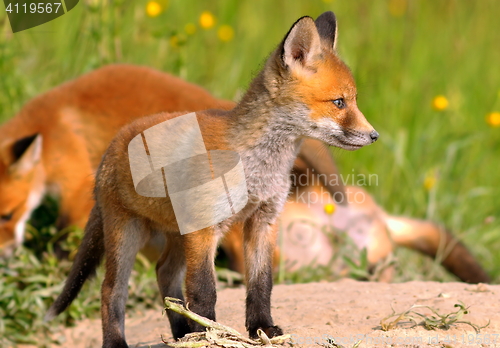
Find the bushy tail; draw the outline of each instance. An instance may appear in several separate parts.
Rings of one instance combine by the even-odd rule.
[[[487,283],[491,280],[479,263],[464,245],[448,231],[431,222],[403,217],[387,216],[386,221],[388,227],[392,238],[395,244],[409,248],[430,256],[434,258],[439,258],[442,265],[449,271],[465,282],[472,283]]]
[[[104,242],[102,217],[99,209],[96,204],[91,212],[85,231],[83,239],[78,251],[62,292],[56,300],[51,306],[45,316],[45,320],[48,321],[54,318],[65,310],[69,306],[79,293],[85,281],[89,278],[95,276],[96,270],[102,260],[104,253]]]

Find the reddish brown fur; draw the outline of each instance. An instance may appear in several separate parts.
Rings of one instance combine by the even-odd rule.
[[[304,72],[312,73],[309,81],[325,79],[323,75],[318,73],[317,62],[325,60],[342,70],[349,71],[328,54],[318,55],[322,47],[332,53],[335,45],[336,21],[332,12],[326,12],[314,22],[311,17],[303,17],[296,22],[281,44],[268,60],[263,70],[253,81],[249,90],[237,106],[230,111],[208,110],[196,113],[206,149],[229,150],[239,153],[244,170],[246,188],[249,198],[244,207],[222,222],[175,239],[179,230],[170,197],[152,198],[142,196],[136,192],[130,168],[128,148],[131,141],[145,130],[182,114],[162,113],[138,120],[123,128],[112,141],[98,169],[95,192],[96,204],[82,243],[62,294],[50,308],[48,318],[55,316],[66,308],[76,296],[89,273],[88,268],[95,269],[99,261],[92,254],[102,254],[101,244],[90,242],[104,239],[104,251],[106,259],[106,275],[102,287],[103,347],[127,347],[124,333],[125,307],[128,280],[136,253],[155,234],[163,234],[183,256],[180,261],[174,262],[165,252],[160,258],[157,273],[162,296],[176,296],[183,300],[180,278],[186,268],[186,301],[194,312],[215,320],[216,292],[213,259],[218,239],[236,222],[244,221],[243,231],[247,289],[246,308],[246,328],[253,339],[261,329],[271,337],[282,334],[282,330],[274,324],[271,315],[272,261],[276,237],[276,220],[284,205],[289,191],[289,183],[287,179],[303,138],[309,136],[350,150],[374,143],[379,136],[373,128],[365,128],[366,122],[354,103],[347,109],[348,113],[328,111],[319,119],[310,116],[318,111],[302,93],[287,93],[288,88],[297,88],[294,78]],[[175,318],[173,314],[169,316],[174,337],[179,338],[192,331],[205,330],[201,325],[190,320]],[[346,89],[330,85],[324,87],[336,93],[348,91],[353,87],[346,81]],[[349,125],[356,124],[358,128],[343,127],[338,120],[339,116]],[[156,140],[166,143],[170,140],[155,132]],[[364,121],[352,122],[351,117],[362,116]],[[352,101],[353,95],[341,95],[346,98]],[[197,211],[193,210],[189,213],[195,218]],[[336,104],[338,110],[347,108]],[[104,223],[92,225],[101,219]]]
[[[317,119],[323,115],[328,114],[333,115],[334,120],[343,127],[356,130],[369,132],[373,129],[361,112],[358,110],[356,100],[357,96],[355,83],[349,68],[336,56],[330,53],[324,53],[332,56],[328,59],[323,60],[316,66],[317,72],[325,78],[312,81],[305,78],[300,78],[298,93],[304,96],[307,104],[314,111],[311,115],[312,118]],[[331,101],[340,98],[344,98],[348,108],[339,110]],[[335,86],[334,90],[338,93],[331,95],[332,89],[327,86]]]
[[[273,175],[286,178],[289,174],[303,138],[309,136],[334,142],[339,136],[345,139],[347,149],[372,144],[379,137],[373,129],[355,129],[359,134],[354,136],[340,129],[336,112],[326,112],[319,121],[312,118],[304,95],[285,92],[289,88],[298,88],[293,79],[296,73],[310,69],[310,65],[323,60],[350,74],[347,68],[334,58],[333,45],[327,49],[333,53],[319,57],[312,54],[319,50],[320,34],[329,42],[333,42],[333,32],[320,30],[327,21],[335,28],[335,20],[332,13],[326,13],[318,19],[318,26],[309,16],[297,21],[288,35],[266,64],[265,68],[254,80],[249,90],[237,107],[230,111],[208,110],[196,113],[206,150],[230,150],[239,153],[245,170],[246,188],[249,198],[244,207],[229,218],[213,226],[183,236],[177,245],[183,250],[186,269],[186,300],[194,312],[215,320],[215,304],[216,298],[213,260],[218,239],[236,222],[243,221],[244,250],[247,288],[246,311],[246,326],[251,337],[256,337],[259,328],[271,337],[281,334],[282,330],[273,324],[271,313],[272,266],[277,228],[275,222],[285,202],[289,187],[288,180],[276,180]],[[133,139],[154,126],[182,115],[161,113],[133,122],[121,130],[111,143],[103,158],[96,177],[96,208],[104,218],[103,224],[106,260],[106,275],[103,285],[102,313],[103,317],[104,346],[126,347],[123,326],[127,282],[135,255],[153,233],[161,233],[166,237],[179,232],[171,198],[152,198],[141,196],[136,192],[130,168],[128,148]],[[79,256],[89,251],[81,248],[64,292],[69,292],[69,301],[79,291],[71,285],[80,278],[79,269],[85,268],[85,260]],[[173,336],[178,338],[190,331],[205,329],[195,322],[187,321],[189,328],[181,321],[171,322]],[[158,271],[158,281],[161,286],[162,297],[180,293],[180,282],[173,288],[164,277],[169,275]],[[57,314],[70,303],[60,297],[49,311],[50,315]],[[99,231],[87,228],[84,243]],[[329,85],[323,87],[344,94],[346,89]],[[318,73],[309,81],[320,80],[325,77]],[[357,111],[356,115],[364,118],[354,104],[349,111]],[[172,269],[173,277],[177,278],[180,270]],[[167,261],[169,256],[161,256],[162,263]],[[165,269],[164,264],[157,264],[160,269]],[[156,134],[164,142],[170,141]],[[342,115],[346,119],[353,115]]]
[[[0,128],[0,216],[14,211],[14,217],[8,222],[0,222],[0,247],[13,242],[15,225],[26,210],[26,200],[36,181],[42,181],[44,186],[61,197],[60,215],[64,217],[64,224],[84,227],[92,205],[91,189],[95,170],[107,146],[118,130],[124,125],[139,117],[162,111],[193,111],[215,107],[225,109],[231,109],[235,103],[217,99],[201,88],[172,76],[149,68],[129,65],[110,65],[90,73],[51,90],[28,102],[19,113]],[[22,175],[8,173],[13,161],[11,153],[12,145],[16,140],[39,132],[43,137],[42,160],[31,171]]]

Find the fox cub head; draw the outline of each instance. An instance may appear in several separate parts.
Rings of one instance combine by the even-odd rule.
[[[303,135],[321,140],[328,144],[349,150],[353,150],[372,143],[378,139],[378,134],[365,118],[358,108],[356,100],[357,94],[355,83],[352,75],[349,69],[336,54],[337,28],[335,16],[332,12],[325,12],[314,21],[311,17],[302,17],[294,24],[278,48],[267,62],[263,70],[265,85],[272,100],[277,100],[284,104],[293,105],[293,117],[295,125],[299,127]]]
[[[8,139],[0,143],[0,248],[11,245],[15,240],[16,244],[22,243],[26,221],[34,208],[38,205],[43,187],[44,176],[40,161],[42,148],[42,139],[41,135],[37,134],[16,140]]]

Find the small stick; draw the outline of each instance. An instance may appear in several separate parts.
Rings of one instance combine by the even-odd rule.
[[[169,346],[177,348],[195,348],[206,347],[210,346],[210,342],[209,342],[205,340],[203,341],[192,341],[188,342],[184,341],[180,342],[170,342],[162,341]]]
[[[166,342],[162,337],[163,342],[173,347],[180,348],[196,348],[207,347],[213,344],[218,346],[229,347],[253,348],[262,345],[271,347],[275,344],[281,344],[290,338],[290,335],[286,335],[270,338],[260,328],[257,332],[261,342],[250,339],[242,335],[234,329],[201,316],[189,310],[189,308],[184,306],[181,300],[175,298],[165,297],[165,309],[171,310],[188,318],[198,323],[207,328],[207,332],[198,332],[188,334],[178,342],[170,343]],[[224,338],[222,336],[231,336]]]
[[[182,301],[176,298],[166,297],[165,300],[165,306],[166,308],[184,316],[204,326],[204,327],[211,328],[216,330],[220,330],[235,336],[239,339],[243,341],[254,345],[259,343],[244,336],[234,329],[225,325],[218,323],[194,313],[187,309],[182,305]]]
[[[257,334],[264,345],[272,345],[270,340],[269,338],[263,330],[259,329],[257,330]]]

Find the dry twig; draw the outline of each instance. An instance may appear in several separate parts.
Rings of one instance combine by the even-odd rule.
[[[171,310],[188,318],[198,323],[207,328],[205,332],[197,332],[188,334],[184,337],[175,342],[167,342],[162,336],[162,341],[170,346],[178,348],[191,348],[212,347],[235,348],[272,347],[282,344],[290,339],[290,335],[286,335],[270,338],[261,330],[258,330],[259,340],[253,340],[244,336],[234,329],[201,316],[191,311],[183,305],[180,299],[165,297],[165,310]]]

